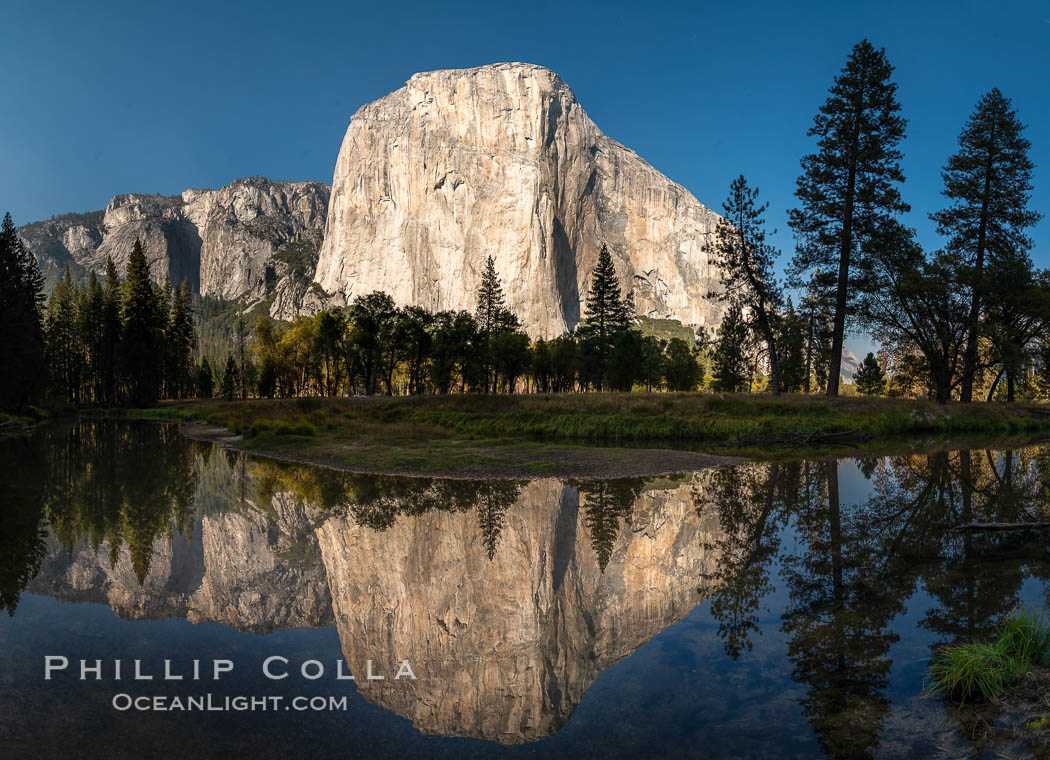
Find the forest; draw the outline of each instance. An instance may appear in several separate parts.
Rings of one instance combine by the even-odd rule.
[[[944,242],[939,250],[926,251],[902,218],[909,210],[901,164],[906,126],[886,52],[865,40],[854,46],[808,131],[816,150],[803,157],[789,221],[796,249],[777,277],[778,250],[767,242],[765,211],[757,188],[742,175],[732,182],[706,253],[721,276],[721,287],[708,297],[724,302],[725,314],[714,332],[689,328],[664,334],[636,315],[632,293],[622,291],[613,254],[603,245],[591,278],[581,321],[572,331],[551,340],[530,337],[510,309],[491,255],[485,262],[473,312],[431,311],[418,306],[400,306],[382,291],[359,295],[349,305],[280,323],[263,314],[250,322],[240,303],[223,351],[203,350],[198,299],[188,287],[150,282],[145,252],[137,241],[122,279],[110,260],[105,274],[76,283],[67,271],[45,301],[37,263],[7,215],[0,233],[0,305],[8,370],[0,380],[0,407],[16,411],[34,403],[52,407],[148,405],[160,399],[479,393],[555,393],[642,390],[892,396],[959,402],[1050,398],[1050,272],[1033,266],[1029,231],[1042,217],[1031,206],[1033,161],[1020,117],[998,88],[981,96],[959,134],[957,148],[942,169],[944,206],[928,212]],[[849,333],[870,335],[881,347],[865,357],[851,384],[842,382],[843,341]]]

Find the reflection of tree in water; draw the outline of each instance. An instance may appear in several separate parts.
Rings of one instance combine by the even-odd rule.
[[[759,601],[772,591],[768,566],[770,560],[779,551],[779,525],[776,521],[783,513],[777,502],[777,487],[782,469],[780,465],[751,464],[714,470],[705,493],[695,495],[701,502],[707,493],[716,494],[722,530],[710,548],[721,556],[720,569],[714,579],[715,591],[711,599],[711,612],[719,624],[718,635],[723,640],[726,653],[735,660],[744,652],[752,649],[751,634],[761,634],[757,626]]]
[[[68,427],[49,427],[24,440],[4,442],[4,461],[13,467],[4,496],[4,523],[3,540],[12,544],[1,552],[6,566],[0,571],[5,604],[11,612],[18,593],[37,572],[44,545],[39,524],[45,519],[56,539],[71,553],[80,541],[87,541],[96,552],[108,541],[110,564],[117,563],[121,546],[127,544],[134,573],[142,584],[151,565],[154,540],[165,535],[173,540],[176,528],[188,537],[193,526],[194,460],[193,446],[172,426],[84,422]]]
[[[888,651],[897,638],[890,625],[921,581],[940,604],[926,614],[923,625],[942,634],[944,643],[985,633],[1016,601],[1025,573],[1046,574],[1048,550],[1014,534],[985,536],[951,533],[950,528],[975,519],[1004,520],[1037,519],[1050,487],[1050,459],[1045,452],[953,452],[858,461],[858,468],[875,486],[876,493],[859,504],[840,503],[837,463],[749,464],[715,472],[698,500],[717,509],[724,532],[715,542],[723,563],[712,583],[711,609],[728,654],[735,659],[750,647],[762,598],[771,591],[769,565],[779,560],[790,601],[782,619],[795,680],[808,686],[801,706],[827,754],[833,757],[869,757],[876,747],[890,704],[885,694],[891,662]],[[777,533],[792,519],[800,540],[798,550],[783,552]]]
[[[805,545],[805,551],[783,557],[784,575],[791,603],[783,616],[782,630],[789,636],[788,655],[794,664],[793,678],[809,688],[800,703],[825,752],[832,757],[870,757],[891,704],[884,694],[892,661],[887,656],[890,647],[898,638],[887,625],[902,608],[902,599],[911,593],[912,584],[895,572],[886,573],[875,519],[863,509],[844,509],[839,499],[838,466],[834,460],[802,468],[806,478],[823,478],[823,499],[800,501],[796,517],[799,533]],[[817,482],[809,482],[806,491],[815,494],[821,491]]]
[[[260,493],[268,498],[278,491],[293,493],[299,499],[311,502],[326,510],[343,509],[359,525],[381,532],[390,528],[400,515],[414,516],[433,511],[462,512],[476,509],[486,551],[490,559],[494,558],[505,520],[506,510],[519,499],[522,483],[513,481],[471,480],[385,476],[343,472],[317,467],[307,467],[267,461],[255,463],[254,470]]]
[[[134,572],[141,584],[150,570],[154,540],[163,535],[173,538],[175,528],[189,537],[193,523],[192,500],[195,484],[193,477],[194,449],[173,427],[149,424],[80,423],[67,432],[51,431],[43,436],[44,456],[50,467],[45,503],[52,532],[69,551],[84,537],[97,550],[105,540],[109,543],[111,563],[116,563],[121,545],[127,544]]]
[[[507,509],[514,504],[518,497],[520,489],[517,484],[503,481],[484,481],[480,486],[478,496],[478,509],[479,523],[489,560],[494,558],[499,539],[503,526]]]
[[[4,486],[0,491],[0,606],[13,616],[22,591],[39,570],[45,551],[46,532],[43,521],[43,493],[46,473],[44,463],[39,454],[26,440],[18,438],[0,439],[0,458],[9,474]]]
[[[920,625],[941,635],[943,642],[969,641],[989,636],[999,618],[1017,605],[1026,572],[1045,578],[1046,542],[1023,532],[986,533],[958,532],[946,534],[942,549],[928,571],[926,587],[940,604],[928,612]],[[943,522],[949,526],[977,521],[1015,522],[1046,519],[1044,512],[1048,461],[1045,452],[1009,451],[997,452],[964,451],[942,457],[955,487],[956,498],[937,505],[944,510]]]
[[[584,482],[578,485],[578,489],[583,499],[583,506],[586,524],[590,534],[592,547],[596,553],[600,569],[603,573],[611,557],[613,546],[621,530],[621,518],[624,525],[630,524],[631,517],[635,503],[642,489],[644,479],[623,479],[621,480]]]

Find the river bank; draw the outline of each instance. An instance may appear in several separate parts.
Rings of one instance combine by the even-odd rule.
[[[248,452],[353,471],[392,474],[465,477],[606,477],[668,474],[724,464],[739,456],[762,457],[878,449],[880,442],[892,441],[896,447],[912,441],[927,449],[931,438],[1050,434],[1050,407],[1033,404],[938,404],[902,399],[833,398],[798,396],[771,397],[725,394],[604,393],[592,394],[509,396],[450,395],[446,396],[168,401],[148,409],[94,411],[83,414],[203,424],[186,431]]]

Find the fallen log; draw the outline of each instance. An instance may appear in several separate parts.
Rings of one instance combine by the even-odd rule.
[[[1046,530],[1050,529],[1050,521],[1043,521],[1039,522],[1029,522],[1007,523],[998,522],[972,523],[956,526],[952,530],[957,532],[978,531],[985,531],[989,532],[998,531],[1031,530]]]

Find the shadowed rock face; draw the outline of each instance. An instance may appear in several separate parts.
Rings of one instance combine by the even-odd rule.
[[[265,294],[267,281],[282,278],[281,263],[273,258],[288,243],[303,243],[317,254],[329,202],[329,186],[315,182],[274,182],[259,177],[238,180],[218,190],[189,189],[177,196],[130,194],[114,196],[104,212],[72,215],[27,225],[19,231],[47,272],[70,264],[103,274],[108,256],[123,274],[136,238],[144,244],[152,279],[161,284],[167,278],[176,286],[186,279],[201,294],[230,300],[245,295],[255,299]]]
[[[720,218],[626,147],[605,136],[583,110],[570,89],[552,70],[525,63],[502,63],[470,69],[433,71],[414,75],[404,87],[358,110],[351,120],[337,160],[324,242],[315,277],[323,289],[344,299],[382,289],[403,304],[419,304],[434,309],[470,309],[486,257],[492,255],[506,287],[508,304],[531,334],[551,337],[577,325],[601,243],[609,244],[623,287],[633,289],[639,314],[678,320],[693,325],[717,322],[722,308],[706,296],[720,284],[702,249]]]
[[[697,593],[698,578],[713,570],[716,557],[704,548],[718,528],[717,520],[699,518],[693,503],[691,483],[638,495],[628,524],[621,523],[603,573],[594,545],[594,518],[577,489],[550,479],[529,483],[506,513],[492,559],[484,549],[486,536],[477,512],[431,512],[409,518],[403,515],[385,532],[359,526],[350,517],[327,519],[317,533],[331,587],[335,616],[346,661],[354,674],[365,673],[368,658],[384,664],[409,660],[419,680],[394,680],[358,682],[364,697],[410,720],[423,732],[484,738],[510,744],[538,739],[556,733],[600,673],[679,620],[702,600]]]

